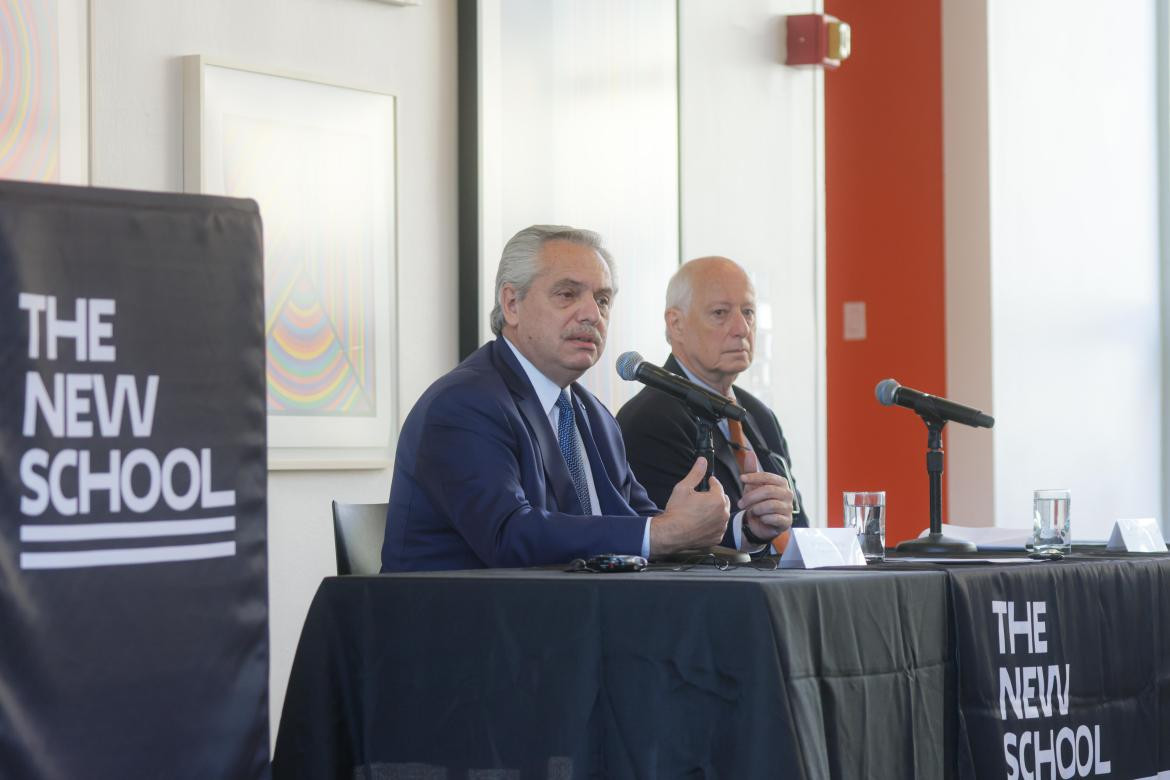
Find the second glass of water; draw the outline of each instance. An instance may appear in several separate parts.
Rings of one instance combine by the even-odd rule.
[[[856,530],[860,547],[867,561],[883,560],[885,556],[885,491],[847,492],[843,492],[844,500],[844,526]]]
[[[1040,553],[1055,552],[1067,555],[1071,550],[1071,532],[1070,513],[1071,495],[1069,490],[1064,489],[1034,490],[1033,537],[1033,547],[1035,552]]]

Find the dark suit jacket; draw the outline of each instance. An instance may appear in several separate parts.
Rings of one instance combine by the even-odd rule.
[[[628,459],[636,477],[645,487],[651,499],[660,506],[664,506],[677,482],[688,472],[693,464],[697,424],[682,401],[654,388],[646,387],[620,409],[617,418],[625,440]],[[737,401],[748,413],[743,425],[750,440],[761,443],[776,456],[784,458],[793,471],[787,445],[777,418],[767,406],[742,388],[732,386]],[[714,434],[715,456],[714,476],[719,480],[731,502],[733,516],[738,510],[737,504],[743,493],[737,462],[727,439],[717,427]],[[764,453],[759,453],[763,470],[783,475],[780,465]],[[672,354],[663,365],[666,369],[685,377],[682,367]],[[801,501],[801,512],[794,516],[794,527],[807,527],[809,522]],[[722,544],[734,548],[733,528],[730,523]]]
[[[555,434],[529,380],[502,337],[480,348],[426,391],[408,415],[398,441],[382,556],[382,571],[517,567],[563,563],[601,553],[640,554],[646,518],[659,512],[629,468],[621,435],[613,416],[593,395],[575,383],[571,387],[577,424],[586,448],[602,515],[584,517]]]

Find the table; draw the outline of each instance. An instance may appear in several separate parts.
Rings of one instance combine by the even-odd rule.
[[[1170,766],[1170,557],[1105,557],[1097,553],[1054,562],[1019,564],[919,564],[894,560],[864,569],[803,571],[691,570],[596,575],[547,570],[453,572],[325,579],[310,609],[290,680],[273,763],[274,777],[503,778],[636,777],[963,778],[1076,776],[1151,777]]]
[[[310,608],[292,671],[273,762],[275,778],[374,777],[427,778],[776,777],[777,767],[800,767],[800,777],[941,777],[948,762],[946,690],[954,669],[948,634],[946,576],[940,571],[719,571],[707,569],[598,575],[545,570],[456,572],[325,579]]]

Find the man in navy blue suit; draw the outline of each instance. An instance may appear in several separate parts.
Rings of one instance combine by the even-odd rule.
[[[490,319],[496,337],[427,389],[408,416],[398,442],[382,556],[383,571],[516,567],[562,563],[600,553],[661,554],[714,545],[722,539],[729,519],[729,503],[718,481],[712,478],[710,492],[694,491],[707,466],[701,457],[675,487],[661,511],[631,473],[620,431],[612,415],[595,397],[575,382],[602,354],[615,288],[612,258],[595,233],[561,226],[533,226],[517,233],[504,248],[496,280],[496,304]]]

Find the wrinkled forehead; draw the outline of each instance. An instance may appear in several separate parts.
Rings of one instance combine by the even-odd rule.
[[[539,256],[541,263],[538,275],[555,281],[563,279],[589,284],[597,289],[612,289],[614,285],[610,265],[596,249],[587,245],[561,239],[547,241],[543,246]]]
[[[692,292],[693,300],[704,303],[713,302],[722,302],[740,305],[747,303],[754,303],[756,295],[754,286],[746,273],[739,266],[731,264],[721,265],[704,268],[692,277]]]

